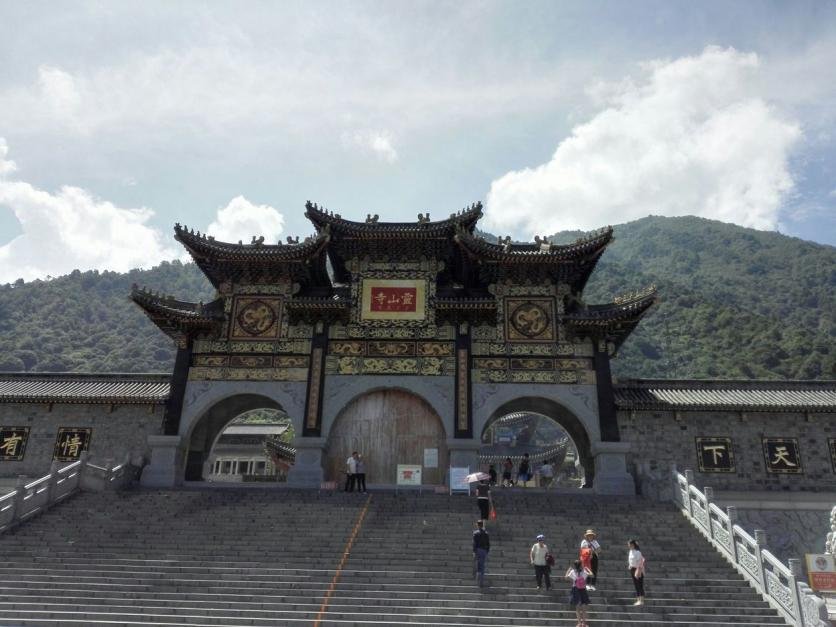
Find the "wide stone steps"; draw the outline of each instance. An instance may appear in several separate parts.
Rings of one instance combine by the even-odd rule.
[[[584,528],[594,525],[604,545],[597,592],[593,592],[589,625],[621,627],[641,625],[715,626],[784,624],[774,611],[700,538],[671,506],[634,499],[601,499],[586,495],[533,495],[512,490],[494,495],[501,520],[489,525],[492,541],[487,589],[473,585],[470,536],[477,509],[471,498],[409,493],[377,493],[369,501],[366,515],[338,578],[336,568],[367,497],[354,495],[298,491],[230,489],[169,492],[137,491],[106,495],[83,494],[0,538],[0,625],[514,625],[535,627],[576,625],[562,572],[577,555],[577,545]],[[626,569],[626,539],[638,532],[650,564],[647,605],[632,607],[634,591]],[[543,531],[557,559],[552,592],[536,591],[527,555],[535,534]]]

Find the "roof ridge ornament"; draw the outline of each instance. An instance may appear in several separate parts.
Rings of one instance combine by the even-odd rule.
[[[656,293],[657,292],[657,288],[655,284],[651,284],[651,285],[618,295],[613,298],[613,304],[620,305],[643,299]]]
[[[379,216],[377,213],[372,216],[371,214],[367,214],[366,220],[366,224],[377,224],[379,220]]]
[[[428,224],[430,221],[430,215],[429,211],[427,211],[426,216],[422,213],[418,213],[417,220],[419,224]]]

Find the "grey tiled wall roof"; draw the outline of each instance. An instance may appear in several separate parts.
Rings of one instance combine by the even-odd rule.
[[[170,382],[170,374],[88,374],[66,373],[0,373],[0,402],[47,402],[70,403],[162,403],[168,398]]]
[[[736,380],[630,380],[617,383],[614,390],[616,404],[619,409],[724,410],[836,412],[836,381],[758,381]]]

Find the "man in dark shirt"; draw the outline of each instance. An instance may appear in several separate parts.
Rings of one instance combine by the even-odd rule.
[[[476,562],[476,574],[479,587],[484,587],[484,582],[487,556],[490,549],[490,542],[489,535],[485,529],[482,520],[476,520],[476,529],[473,533],[473,551]]]

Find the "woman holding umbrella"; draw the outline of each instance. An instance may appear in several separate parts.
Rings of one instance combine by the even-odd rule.
[[[467,476],[468,482],[478,482],[476,489],[477,504],[479,508],[480,518],[484,523],[488,522],[492,501],[490,492],[489,475],[482,472],[478,472]]]

